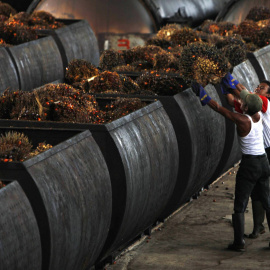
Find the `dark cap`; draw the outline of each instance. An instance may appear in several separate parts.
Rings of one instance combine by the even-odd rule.
[[[262,101],[262,100],[258,95],[251,93],[247,90],[245,89],[240,92],[240,98],[246,103],[248,107],[250,112],[254,112],[255,113],[259,111],[261,111],[263,102]]]

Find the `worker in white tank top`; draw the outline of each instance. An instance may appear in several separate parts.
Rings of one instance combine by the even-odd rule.
[[[245,251],[244,228],[244,215],[251,192],[256,193],[260,199],[266,212],[269,227],[270,229],[270,193],[269,180],[270,172],[268,160],[264,150],[263,137],[262,118],[260,112],[262,108],[262,100],[258,95],[249,93],[247,90],[242,90],[240,94],[241,102],[241,110],[245,113],[243,114],[233,112],[221,106],[208,95],[202,86],[197,83],[193,83],[192,89],[195,94],[200,97],[201,106],[207,105],[214,110],[236,124],[236,128],[241,147],[242,155],[242,159],[236,177],[234,209],[234,213],[232,216],[234,231],[234,242],[228,246],[228,249],[236,251]]]
[[[254,123],[252,117],[247,114],[243,114],[250,120],[251,124],[251,129],[249,133],[245,136],[244,137],[238,136],[240,147],[242,154],[249,155],[261,155],[265,153],[264,143],[263,136],[263,130],[262,117],[261,112],[259,112],[260,118],[258,122]]]
[[[264,145],[267,156],[270,162],[270,101],[269,103],[270,95],[270,82],[266,80],[262,80],[256,88],[254,92],[262,99],[263,103],[261,113],[262,111],[263,133]],[[246,88],[243,85],[233,78],[230,73],[223,78],[222,85],[222,91],[226,96],[229,104],[239,113],[243,113],[240,108],[240,104],[237,100],[240,96],[240,92]],[[263,224],[265,217],[265,211],[256,192],[252,192],[251,195],[252,203],[253,225],[253,229],[251,234],[248,234],[248,237],[252,239],[256,239],[259,235],[265,233],[265,228]],[[226,89],[231,89],[229,93]]]

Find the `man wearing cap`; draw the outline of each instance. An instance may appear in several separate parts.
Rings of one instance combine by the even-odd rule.
[[[267,157],[265,153],[263,138],[263,129],[261,112],[262,106],[262,100],[258,95],[249,93],[247,90],[242,90],[240,94],[241,108],[244,114],[232,112],[221,106],[208,95],[202,86],[195,82],[192,86],[193,92],[199,97],[202,105],[207,105],[214,110],[235,123],[241,151],[242,151],[242,159],[236,177],[234,209],[234,214],[232,215],[232,219],[234,230],[234,242],[227,247],[231,250],[238,251],[245,251],[244,230],[244,215],[251,192],[258,195],[266,211],[268,223],[270,226],[270,190],[268,178],[270,174],[270,171]]]
[[[261,98],[263,102],[262,110],[263,132],[264,144],[265,150],[270,163],[270,103],[268,99],[270,98],[270,81],[264,80],[256,87],[255,92]],[[239,98],[240,93],[245,87],[232,77],[231,73],[228,73],[222,82],[223,86],[222,90],[223,94],[226,94],[227,98],[229,104],[234,107],[236,112],[243,113],[240,108],[240,104],[235,98],[235,96]],[[265,212],[263,207],[259,199],[255,194],[251,194],[252,203],[253,223],[254,225],[252,233],[247,236],[252,239],[258,238],[259,234],[265,233],[265,228],[263,224],[265,216]],[[225,88],[229,88],[233,89],[234,94],[227,92]]]

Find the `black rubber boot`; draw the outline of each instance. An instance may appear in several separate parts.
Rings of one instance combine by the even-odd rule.
[[[263,224],[265,216],[265,211],[260,201],[252,201],[253,220],[254,225],[253,230],[253,231],[248,237],[252,239],[254,239],[258,238],[259,234],[261,234],[265,233],[265,228]]]
[[[270,232],[270,211],[266,211],[266,217],[269,229]],[[269,243],[269,248],[270,246],[270,241]]]
[[[241,252],[245,251],[244,231],[244,213],[236,213],[232,215],[232,221],[234,229],[234,242],[228,246],[228,249],[235,251],[241,251]],[[270,222],[270,219],[269,220]]]

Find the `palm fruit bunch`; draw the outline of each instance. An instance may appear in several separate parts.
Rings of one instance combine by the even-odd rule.
[[[19,23],[28,24],[29,22],[30,14],[29,14],[25,12],[20,12],[18,13],[17,13],[9,17],[8,21],[7,19],[8,22],[15,21]]]
[[[0,14],[6,16],[6,17],[10,17],[10,15],[13,15],[17,13],[17,12],[10,4],[6,3],[4,3],[0,1]]]
[[[12,19],[8,20],[3,23],[0,24],[0,35],[3,40],[7,43],[9,44],[16,45],[34,40],[38,39],[38,35],[37,35],[35,30],[28,26],[28,25],[21,22],[12,18]]]
[[[25,93],[22,91],[11,91],[7,89],[7,90],[4,91],[0,97],[0,119],[11,119],[14,112],[14,108],[15,106],[19,101]],[[19,115],[19,113],[16,114]]]
[[[161,49],[168,50],[171,46],[172,48],[172,42],[170,40],[162,38],[155,36],[152,37],[146,40],[145,44],[146,46],[151,45],[157,46],[163,48]]]
[[[82,59],[75,59],[71,61],[70,61],[67,68],[66,69],[65,75],[65,79],[67,82],[67,83],[71,84],[82,81],[88,79],[99,74],[99,71],[94,65],[87,61]]]
[[[176,31],[181,29],[182,27],[178,24],[174,23],[172,24],[168,24],[164,26],[158,31],[156,37],[157,35],[157,38],[166,40],[170,41],[171,35]]]
[[[270,26],[270,19],[265,19],[267,20],[261,20],[257,22],[256,22],[259,27],[262,28]]]
[[[194,43],[188,45],[184,47],[183,51],[179,60],[180,71],[183,77],[188,84],[191,84],[194,80],[204,86],[210,83],[216,84],[221,81],[221,80],[229,70],[231,66],[227,58],[214,46],[210,45],[206,43]]]
[[[31,92],[25,92],[23,91],[18,95],[15,103],[10,112],[10,119],[19,120],[30,120],[41,121],[42,119],[42,111],[40,110],[41,106],[37,106],[39,105],[37,102],[35,95]]]
[[[228,22],[218,22],[219,31],[218,34],[223,36],[230,35],[230,33],[237,29],[237,27],[234,23]]]
[[[179,46],[181,45],[177,46],[171,47],[170,46],[169,51],[172,55],[173,53],[173,55],[177,61],[178,61],[180,57],[183,50],[183,46]],[[178,67],[178,64],[177,65]]]
[[[146,104],[146,103],[142,101],[138,98],[121,98],[120,97],[116,98],[116,100],[111,102],[110,104],[106,105],[105,112],[106,110],[106,122],[110,122],[120,118],[130,113],[140,109],[147,105]]]
[[[76,89],[69,85],[65,84],[48,84],[32,92],[22,91],[15,95],[12,93],[5,93],[5,95],[0,98],[1,104],[2,108],[0,108],[0,116],[4,116],[3,118],[8,119],[25,120],[48,121],[74,122],[87,123],[98,123],[103,122],[103,112],[100,112],[95,99],[92,95]],[[6,103],[5,107],[2,105]]]
[[[220,39],[216,39],[216,42],[212,44],[214,45],[219,49],[221,49],[226,46],[231,45],[238,45],[243,47],[246,48],[246,43],[242,38],[240,35],[235,34],[230,36],[225,36],[221,37],[220,35]]]
[[[104,71],[100,73],[100,74],[93,78],[93,80],[89,81],[89,92],[92,93],[106,93],[121,92],[123,85],[120,77],[118,73],[109,71]]]
[[[112,69],[115,71],[128,71],[139,72],[147,70],[151,70],[153,68],[154,60],[154,56],[159,52],[165,52],[162,48],[157,46],[152,45],[149,45],[145,46],[138,46],[128,50],[122,51],[126,65],[126,67],[122,66]]]
[[[246,44],[246,48],[247,52],[253,52],[259,49],[259,46],[258,46],[251,42],[247,43]]]
[[[159,52],[164,51],[163,49],[157,46],[151,45],[147,45],[149,46],[137,46],[131,49],[124,51],[123,50],[123,54],[126,64],[130,64],[135,63],[142,62],[148,63],[151,67],[153,64],[154,55]]]
[[[163,52],[158,52],[158,53],[154,55],[153,65],[153,69],[156,70],[166,72],[173,72],[175,73],[179,69],[178,64],[177,58],[171,53],[169,53],[165,51],[164,52],[162,51]]]
[[[0,139],[0,161],[3,162],[20,161],[24,160],[31,151],[32,149],[32,145],[27,136],[26,137],[23,133],[13,132],[8,132],[4,134],[1,134]]]
[[[35,30],[46,29],[56,29],[64,26],[64,24],[55,20],[55,19],[50,13],[43,11],[35,11],[30,15],[25,12],[19,12],[19,13],[8,4],[0,2],[0,36],[7,44],[16,45],[38,39],[38,32]]]
[[[137,70],[137,69],[134,65],[126,64],[128,65],[124,65],[118,66],[113,68],[113,71],[120,72],[127,72],[125,73],[130,72],[136,72]]]
[[[49,144],[47,144],[44,142],[40,143],[39,143],[36,149],[32,151],[28,154],[26,158],[27,158],[27,159],[40,154],[41,153],[46,151],[52,148],[53,146]]]
[[[144,96],[153,95],[157,95],[150,89],[141,89],[137,82],[133,80],[129,77],[122,74],[119,74],[120,77],[123,85],[123,88],[122,88],[120,93],[126,94],[139,95],[146,95]]]
[[[133,80],[129,77],[122,74],[119,74],[119,76],[121,80],[123,86],[121,90],[121,92],[129,94],[139,94],[140,92],[140,88],[138,84]]]
[[[188,87],[187,86],[183,78],[170,76],[166,74],[159,74],[161,73],[154,71],[150,71],[152,72],[145,72],[141,75],[135,80],[136,82],[142,90],[147,91],[152,91],[156,94],[158,95],[169,96],[174,95],[186,89]]]
[[[111,70],[115,67],[119,66],[123,66],[126,64],[122,53],[112,49],[107,50],[103,51],[100,57],[100,62],[99,67],[103,70]]]
[[[260,29],[260,27],[254,21],[250,20],[245,20],[239,24],[237,28],[234,32],[234,33],[239,35],[247,42],[253,42],[253,41],[257,34]]]
[[[99,110],[95,98],[91,95],[82,91],[80,91],[67,84],[48,84],[44,86],[33,92],[37,102],[41,117],[41,120],[50,121],[73,122],[87,123],[100,122]]]
[[[246,17],[246,20],[252,20],[256,22],[261,20],[265,20],[270,19],[270,9],[264,6],[258,6],[260,7],[255,7],[251,8],[249,12]]]
[[[264,27],[257,32],[257,34],[253,40],[255,44],[256,45],[260,48],[261,48],[270,44],[270,25],[265,27]]]
[[[170,39],[174,47],[179,45],[182,46],[188,45],[187,44],[195,42],[199,42],[201,41],[195,30],[192,29],[188,27],[185,27],[175,31],[170,35]]]
[[[33,29],[57,29],[63,26],[64,26],[64,24],[60,22],[56,21],[55,17],[51,14],[49,12],[43,11],[34,11],[29,18],[29,25],[32,26]]]
[[[201,31],[202,31],[209,34],[217,34],[223,36],[224,36],[228,35],[230,31],[233,31],[237,29],[237,26],[234,24],[230,22],[215,22],[211,20],[207,20],[203,22],[203,23],[200,27]]]
[[[236,44],[231,44],[224,46],[221,50],[226,57],[227,57],[229,61],[232,66],[235,66],[239,64],[247,59],[247,51],[245,46],[243,46]]]
[[[199,29],[203,32],[211,34],[217,33],[219,32],[219,28],[217,23],[212,20],[206,20],[200,25]]]

